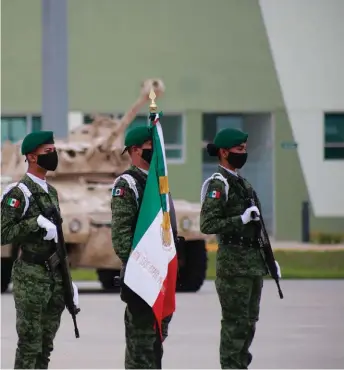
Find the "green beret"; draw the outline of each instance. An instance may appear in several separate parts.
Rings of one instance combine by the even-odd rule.
[[[136,146],[140,146],[144,144],[147,141],[152,139],[151,130],[148,126],[138,126],[128,131],[125,137],[125,148],[122,154],[130,147],[135,145]]]
[[[53,133],[52,131],[36,131],[38,132],[33,132],[27,135],[24,139],[21,146],[21,153],[24,155],[28,154],[32,152],[38,147],[41,145],[46,144],[54,144]]]
[[[227,149],[234,147],[246,142],[248,137],[248,134],[241,131],[237,129],[228,128],[222,130],[218,132],[214,140],[214,144],[218,149],[222,148]]]

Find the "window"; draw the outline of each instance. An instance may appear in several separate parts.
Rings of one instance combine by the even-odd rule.
[[[39,131],[41,130],[42,126],[42,120],[41,116],[32,116],[32,123],[31,130],[32,132]]]
[[[1,116],[1,143],[7,140],[12,142],[16,142],[23,139],[29,132],[34,131],[41,131],[41,116],[32,116],[28,115],[16,116],[9,115],[7,116]]]
[[[1,116],[1,142],[8,140],[12,142],[16,142],[24,138],[28,132],[27,127],[27,120],[26,116]]]
[[[325,160],[344,160],[344,112],[340,113],[337,113],[325,113],[324,118],[324,156]]]
[[[175,114],[164,114],[161,118],[160,122],[162,127],[164,136],[166,157],[169,163],[173,162],[178,163],[184,160],[185,156],[184,151],[184,133],[183,116]],[[137,126],[144,125],[148,125],[148,115],[137,115],[133,122],[129,126],[127,130],[131,129]],[[84,124],[92,123],[92,115],[84,115]],[[105,113],[107,114],[101,114],[115,118],[119,119],[124,115],[119,115],[111,114]]]

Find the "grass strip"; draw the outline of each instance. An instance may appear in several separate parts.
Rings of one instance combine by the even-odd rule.
[[[344,279],[344,250],[332,251],[317,251],[277,250],[273,253],[281,268],[283,279]],[[214,279],[216,271],[216,252],[208,252],[208,264],[207,279]]]
[[[283,279],[344,279],[344,250],[332,250],[328,251],[318,250],[320,251],[312,250],[303,251],[301,250],[275,250],[274,253],[276,259],[281,267]],[[97,272],[93,269],[73,269],[71,272],[74,281],[98,281]],[[208,262],[207,279],[211,280],[215,278],[216,272],[216,252],[208,252]]]

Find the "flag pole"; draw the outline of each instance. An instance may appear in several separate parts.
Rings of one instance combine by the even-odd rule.
[[[162,336],[161,325],[155,316],[156,327],[155,325],[156,335],[156,343],[154,346],[154,350],[156,358],[156,366],[158,369],[162,369],[162,358],[163,354],[162,347]],[[153,88],[151,88],[149,98],[151,102],[149,106],[151,126],[155,126],[158,119],[157,110],[157,105],[155,102],[156,95]],[[164,231],[165,217],[163,217],[162,230],[162,238],[164,244]],[[161,177],[159,177],[159,186],[160,200],[162,195],[161,182]],[[155,136],[153,133],[152,138],[152,143],[153,145]],[[156,176],[159,175],[156,166],[155,168]],[[165,214],[166,212],[162,213]],[[153,148],[154,151],[154,145]]]
[[[163,212],[162,233],[162,239],[164,246],[170,246],[172,241],[171,230],[171,226],[169,209],[167,208]],[[159,114],[157,114],[157,105],[155,102],[156,95],[153,88],[151,88],[149,98],[151,101],[149,108],[150,108],[150,119],[153,127],[159,119]],[[160,196],[166,196],[166,205],[169,204],[169,192],[168,175],[164,176],[159,176],[159,186]],[[154,134],[153,137],[154,139]]]

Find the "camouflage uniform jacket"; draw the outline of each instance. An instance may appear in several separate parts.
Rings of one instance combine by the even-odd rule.
[[[53,241],[43,240],[47,232],[45,229],[39,227],[37,223],[37,218],[42,213],[37,203],[37,200],[44,209],[50,206],[54,205],[60,212],[57,192],[55,188],[48,184],[48,194],[26,174],[13,188],[3,195],[1,203],[2,208],[1,217],[1,239],[2,245],[7,244],[13,244],[20,245],[22,250],[37,254],[44,256],[50,256],[55,250],[55,245]],[[49,279],[49,273],[42,266],[36,265],[30,265],[31,268],[44,275]],[[19,183],[25,184],[29,192],[24,187],[22,191]],[[12,201],[12,205],[8,204]]]
[[[138,213],[139,205],[143,195],[144,190],[133,177],[122,177],[116,179],[112,192],[111,204],[112,216],[111,231],[112,229],[112,244],[115,252],[122,262],[124,264],[126,264],[129,258],[131,251]],[[146,181],[148,176],[136,166],[131,166],[129,169],[136,172]]]
[[[246,276],[258,276],[265,275],[267,272],[265,265],[259,246],[257,235],[257,230],[252,221],[245,225],[242,222],[241,216],[250,205],[248,199],[249,194],[248,189],[252,189],[251,185],[244,179],[245,189],[240,183],[237,177],[231,174],[223,168],[219,166],[219,172],[227,181],[228,187],[221,179],[211,179],[205,189],[205,196],[202,205],[200,218],[201,232],[208,234],[216,234],[217,240],[219,245],[217,255],[217,264],[216,266],[217,276],[221,277],[245,275]],[[257,207],[261,210],[260,203]]]

